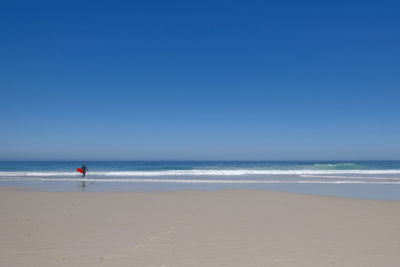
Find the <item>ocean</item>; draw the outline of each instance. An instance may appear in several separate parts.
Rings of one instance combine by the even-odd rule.
[[[89,161],[85,162],[63,161],[1,161],[0,166],[0,186],[7,187],[21,187],[35,190],[58,191],[141,191],[198,190],[247,189],[269,190],[345,197],[390,200],[400,200],[400,161]],[[84,162],[89,170],[85,178],[76,171]]]

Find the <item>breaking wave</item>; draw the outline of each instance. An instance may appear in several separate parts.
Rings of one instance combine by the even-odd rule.
[[[287,175],[291,176],[312,175],[334,175],[349,174],[353,175],[357,174],[362,175],[371,175],[400,174],[400,170],[392,169],[394,170],[255,170],[251,169],[221,170],[198,170],[172,170],[150,171],[104,171],[88,172],[87,176],[100,176],[105,177],[109,176],[130,177],[151,177],[174,176],[238,176],[261,175]],[[0,177],[6,178],[7,177],[42,177],[79,176],[80,174],[76,172],[50,172],[40,171],[22,172],[0,172]]]

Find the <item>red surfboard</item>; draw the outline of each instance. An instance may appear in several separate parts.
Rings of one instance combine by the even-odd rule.
[[[77,171],[81,173],[83,173],[83,170],[81,168],[77,168]]]

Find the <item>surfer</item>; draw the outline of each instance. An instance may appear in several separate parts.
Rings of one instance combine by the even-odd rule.
[[[88,170],[85,164],[83,164],[82,168],[81,166],[82,172],[82,177],[85,177],[86,173]]]

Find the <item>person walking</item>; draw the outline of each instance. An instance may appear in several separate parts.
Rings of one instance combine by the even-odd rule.
[[[86,173],[88,170],[85,164],[83,164],[82,168],[81,166],[82,172],[82,177],[85,177]]]

